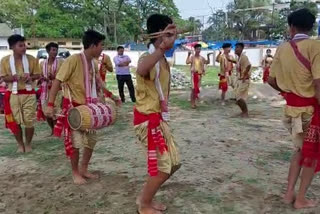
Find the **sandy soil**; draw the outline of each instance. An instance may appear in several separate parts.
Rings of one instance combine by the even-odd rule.
[[[171,125],[180,148],[183,161],[183,166],[169,182],[164,185],[156,198],[167,204],[170,209],[165,213],[176,214],[253,214],[320,213],[320,208],[300,211],[295,211],[291,206],[281,203],[281,195],[285,189],[288,167],[291,154],[293,150],[288,133],[283,127],[281,121],[283,102],[272,89],[265,85],[252,85],[249,106],[251,117],[245,120],[231,117],[239,111],[232,101],[228,101],[226,106],[222,107],[218,101],[219,94],[215,88],[207,88],[202,91],[202,102],[198,110],[191,110],[187,101],[189,94],[185,91],[173,91],[171,104],[172,120]],[[10,134],[2,128],[0,134],[0,213],[10,214],[15,213],[64,213],[69,214],[78,213],[135,214],[135,198],[143,183],[146,174],[145,161],[139,146],[135,144],[135,139],[131,124],[132,118],[132,104],[125,104],[120,111],[120,117],[114,126],[99,132],[101,140],[97,145],[92,161],[91,168],[100,172],[101,176],[100,180],[81,186],[72,185],[68,160],[65,158],[62,142],[53,138],[47,138],[49,131],[45,124],[37,124],[37,135],[34,139],[34,150],[31,154],[23,155],[16,155],[14,141]],[[309,192],[310,198],[320,198],[320,188],[319,181],[317,177]],[[1,127],[3,127],[3,117],[1,117]]]

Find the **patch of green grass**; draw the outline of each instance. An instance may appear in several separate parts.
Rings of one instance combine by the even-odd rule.
[[[246,183],[251,184],[258,184],[259,182],[259,180],[255,178],[249,178],[245,180]]]
[[[16,152],[17,150],[17,145],[15,143],[11,142],[5,145],[0,147],[0,157],[17,157],[20,155]]]
[[[235,210],[235,207],[233,206],[222,206],[224,207],[220,207],[220,212],[224,214],[239,214],[239,212]]]
[[[273,152],[271,156],[272,156],[273,159],[284,161],[289,162],[291,158],[292,154],[291,151],[279,150],[281,151]]]
[[[257,165],[263,167],[267,165],[268,164],[267,161],[259,157],[258,159],[257,157],[256,163]]]
[[[170,98],[170,103],[174,106],[176,106],[184,110],[190,110],[190,102],[186,99],[182,99],[177,96],[173,95]]]
[[[210,193],[203,192],[193,189],[188,190],[190,191],[185,191],[180,194],[179,197],[194,201],[196,200],[197,201],[201,203],[210,204],[213,206],[218,205],[222,202],[221,196],[219,194],[215,193],[210,194]]]
[[[219,67],[214,67],[210,66],[206,68],[206,73],[202,78],[202,86],[210,86],[217,85],[219,81],[218,75],[219,71]],[[180,66],[173,66],[176,68],[186,73],[187,76],[190,76],[190,66],[178,65]]]

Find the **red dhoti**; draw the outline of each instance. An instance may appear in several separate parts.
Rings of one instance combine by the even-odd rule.
[[[267,83],[269,78],[270,71],[270,67],[265,67],[263,73],[263,83]]]
[[[312,106],[314,107],[314,111],[311,123],[308,129],[303,142],[302,151],[301,165],[308,167],[315,167],[315,172],[320,172],[320,107],[316,98],[304,98],[292,93],[282,93],[287,102],[287,106],[298,107],[303,107]]]
[[[194,94],[194,98],[197,99],[199,98],[200,90],[200,86],[201,74],[200,74],[197,72],[192,72],[192,89]]]

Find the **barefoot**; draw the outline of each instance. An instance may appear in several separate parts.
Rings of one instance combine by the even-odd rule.
[[[26,145],[25,148],[25,152],[28,153],[32,151],[32,146],[30,145]]]
[[[18,145],[17,153],[24,153],[25,152],[25,148],[24,145]]]
[[[145,207],[143,208],[139,208],[137,212],[139,213],[137,214],[164,214],[160,211],[156,210],[151,207]]]
[[[196,109],[196,105],[194,104],[192,105],[191,106],[192,109]]]
[[[226,104],[224,101],[220,104],[223,106],[227,105]]]
[[[296,195],[295,197],[295,192],[288,192],[284,195],[283,195],[282,199],[285,204],[291,204],[295,201]]]
[[[312,208],[316,207],[317,205],[318,204],[314,201],[305,199],[306,198],[304,198],[299,200],[297,199],[294,203],[294,208],[297,209]]]
[[[232,114],[231,118],[238,118],[242,116],[242,113],[237,114],[233,115]]]
[[[151,205],[152,208],[159,211],[166,211],[167,209],[167,208],[164,204],[154,201],[153,201]],[[136,200],[136,204],[139,208],[141,205],[141,201],[140,203],[141,197],[139,196]]]
[[[87,183],[86,179],[82,177],[82,176],[78,174],[76,176],[74,173],[73,178],[74,184],[79,185],[83,185]]]
[[[246,113],[242,113],[241,112],[240,117],[245,118],[249,118],[248,112]]]
[[[99,179],[99,175],[94,173],[84,172],[85,173],[81,173],[82,177],[90,179]]]
[[[154,210],[162,211],[166,211],[167,209],[167,207],[163,204],[159,202],[153,201],[152,204],[152,208],[156,209]]]

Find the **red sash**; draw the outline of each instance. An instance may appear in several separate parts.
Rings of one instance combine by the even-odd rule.
[[[134,108],[134,122],[133,120],[134,125],[138,125],[147,121],[148,121],[148,135],[147,133],[148,139],[148,172],[150,176],[156,176],[158,175],[157,154],[157,149],[159,150],[161,154],[168,150],[165,140],[162,134],[160,126],[160,122],[162,121],[161,114],[159,113],[154,113],[146,115],[141,113]]]
[[[103,81],[104,83],[106,78],[106,73],[103,72],[103,66],[105,55],[106,54],[102,54],[101,65],[99,71],[101,78]]]
[[[270,67],[268,66],[269,67],[265,67],[263,73],[263,83],[267,83],[269,78],[270,71]]]
[[[39,98],[37,100],[37,121],[45,121],[46,119],[46,118],[42,109],[40,95],[41,97],[42,90],[42,86],[36,93]]]
[[[195,98],[197,99],[199,98],[200,90],[200,79],[201,75],[199,73],[195,72],[192,73],[193,79],[193,84],[194,88],[193,86],[194,94]]]
[[[227,79],[226,77],[219,74],[220,79],[219,84],[219,89],[223,91],[223,92],[227,92],[228,88],[228,84]]]
[[[312,106],[314,107],[314,111],[310,125],[305,136],[302,148],[302,156],[300,164],[306,167],[315,167],[315,172],[320,172],[320,107],[316,98],[315,97],[311,98],[307,98],[301,97],[292,93],[284,93],[284,96],[287,101],[287,105],[295,107],[303,107]],[[302,55],[297,46],[295,41],[290,41],[290,45],[291,45],[298,60],[311,72],[311,64],[309,60]]]
[[[54,136],[61,137],[62,135],[62,131],[64,131],[64,143],[66,155],[67,157],[72,158],[73,152],[73,148],[71,134],[72,133],[67,119],[68,117],[68,113],[69,109],[73,106],[76,107],[80,105],[74,102],[70,103],[69,99],[63,98],[62,109],[62,111],[61,116],[58,117],[57,122],[54,128]]]
[[[10,99],[12,92],[8,90],[7,90],[4,96],[4,105],[5,123],[5,127],[8,129],[15,135],[17,134],[19,130],[19,126],[18,125],[15,121],[13,116],[11,107],[10,103]],[[18,90],[18,95],[30,95],[35,94],[35,92],[34,90],[30,91],[24,90]]]

